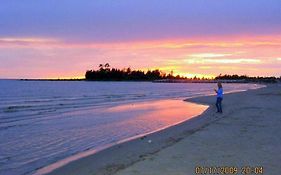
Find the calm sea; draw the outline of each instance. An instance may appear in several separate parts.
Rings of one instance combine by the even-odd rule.
[[[181,101],[186,98],[203,95],[213,94],[213,89],[216,88],[216,84],[185,84],[138,82],[89,82],[79,81],[75,82],[67,81],[32,81],[0,80],[0,174],[10,175],[32,174],[38,169],[87,150],[97,150],[102,148],[136,136],[155,131],[175,124],[186,120],[199,114],[206,109],[206,106],[191,104]],[[239,91],[258,88],[256,84],[224,84],[224,91],[227,92]]]

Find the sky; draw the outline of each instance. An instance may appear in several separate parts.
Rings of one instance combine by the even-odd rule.
[[[157,69],[189,77],[197,76],[202,77],[210,77],[222,74],[234,74],[254,76],[281,76],[281,0],[275,0],[93,0],[8,0],[0,0],[0,78],[74,78],[83,77],[87,69],[97,69],[100,63],[108,63],[113,67],[120,68],[129,67],[142,70]]]

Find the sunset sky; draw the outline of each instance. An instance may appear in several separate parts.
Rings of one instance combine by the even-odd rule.
[[[215,76],[219,74],[246,74],[252,76],[281,76],[281,0],[275,0],[78,0],[10,0],[1,2],[0,11],[0,78],[60,78],[83,77],[86,70],[91,69],[97,69],[98,64],[107,62],[113,67],[121,68],[129,66],[133,69],[140,69],[144,70],[158,68],[167,72],[173,71],[174,73],[190,77],[195,76]]]

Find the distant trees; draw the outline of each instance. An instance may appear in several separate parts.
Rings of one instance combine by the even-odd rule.
[[[240,76],[236,74],[232,75],[226,75],[228,74],[222,75],[220,74],[219,76],[215,77],[215,80],[244,80],[246,82],[258,82],[271,83],[275,83],[279,80],[281,79],[279,77],[279,79],[275,77],[274,76],[268,77],[262,77],[258,76],[256,77],[252,77],[245,75],[240,75]]]
[[[160,82],[169,82],[165,80],[171,80],[170,82],[203,82],[201,83],[208,82],[216,82],[220,80],[228,80],[224,82],[255,82],[260,83],[258,82],[269,83],[274,83],[281,80],[281,77],[278,78],[274,77],[252,77],[245,75],[236,75],[238,74],[230,75],[227,74],[223,75],[220,74],[213,79],[201,78],[197,77],[189,78],[183,77],[178,75],[174,76],[172,71],[168,74],[159,70],[159,69],[145,71],[139,70],[132,70],[130,67],[121,69],[113,68],[107,63],[105,64],[99,64],[99,70],[87,70],[85,76],[85,80],[102,81],[149,81],[160,80]]]
[[[222,75],[221,74],[219,75],[216,77],[215,76],[215,80],[223,79],[226,80],[242,80],[250,78],[251,77],[249,77],[246,75],[242,75],[240,76],[236,74],[232,75],[226,75],[228,74]]]
[[[121,69],[113,68],[107,63],[105,64],[99,64],[99,69],[97,70],[87,70],[85,76],[86,80],[91,80],[104,81],[108,80],[109,81],[124,81],[122,80],[131,81],[149,81],[165,79],[187,79],[184,77],[182,77],[178,75],[176,77],[171,74],[173,73],[171,73],[167,75],[163,72],[158,69],[153,70],[149,70],[146,72],[139,70],[131,70],[131,68],[125,68]]]

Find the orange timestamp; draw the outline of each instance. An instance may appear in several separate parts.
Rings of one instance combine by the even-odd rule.
[[[240,167],[234,166],[196,166],[195,169],[195,174],[225,174],[230,175],[234,174],[253,175],[263,174],[264,173],[264,169],[263,166],[244,166]]]

